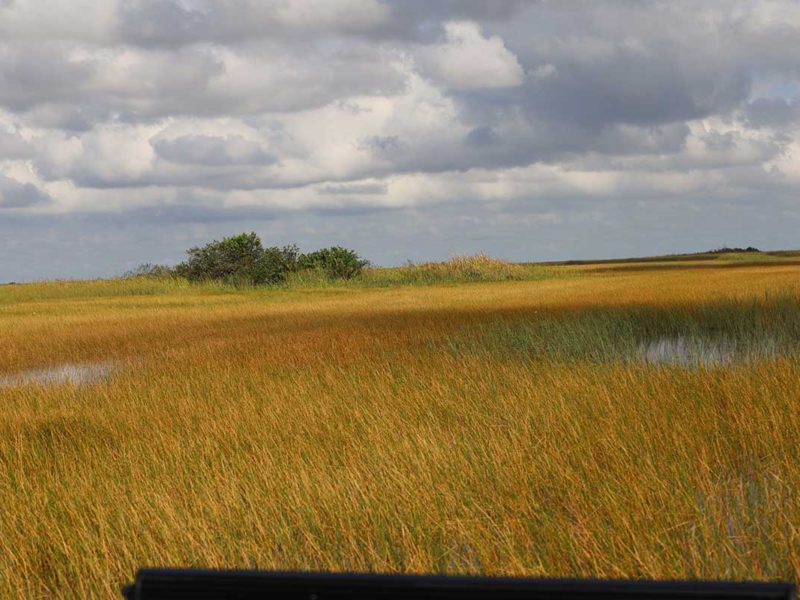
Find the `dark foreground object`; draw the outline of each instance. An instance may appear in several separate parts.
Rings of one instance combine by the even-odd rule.
[[[470,577],[267,572],[176,569],[140,569],[134,583],[122,589],[127,600],[209,599],[278,599],[315,600],[366,599],[507,600],[602,600],[616,598],[627,600],[654,598],[661,600],[707,599],[712,600],[796,600],[794,585],[779,583],[660,582],[656,581],[608,581]]]

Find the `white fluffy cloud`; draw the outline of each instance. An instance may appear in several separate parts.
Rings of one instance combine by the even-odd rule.
[[[516,56],[506,48],[502,39],[498,36],[485,37],[477,23],[464,21],[444,23],[444,30],[446,39],[443,43],[428,47],[421,48],[418,52],[418,59],[424,71],[430,73],[433,78],[452,88],[468,90],[473,89],[514,87],[522,84],[525,79],[525,73]]]

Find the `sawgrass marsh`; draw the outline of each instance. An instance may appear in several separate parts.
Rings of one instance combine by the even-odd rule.
[[[373,269],[362,281],[321,285],[302,280],[279,288],[234,288],[145,279],[41,283],[0,287],[0,401],[0,596],[113,596],[139,565],[161,565],[396,572],[471,573],[552,576],[797,580],[800,569],[800,287],[800,265],[755,257],[725,261],[645,263],[648,268],[607,270],[608,265],[512,266],[485,281],[431,266],[414,275]],[[66,365],[114,365],[99,378],[25,378],[25,373],[56,371]]]

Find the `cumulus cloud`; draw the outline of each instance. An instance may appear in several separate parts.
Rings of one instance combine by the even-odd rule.
[[[290,37],[306,34],[315,36],[333,33],[348,34],[364,33],[383,25],[391,15],[387,4],[373,0],[283,0],[279,2],[263,2],[256,0],[231,0],[224,2],[181,2],[173,0],[137,0],[120,5],[118,35],[127,42],[143,46],[159,45],[170,46],[193,44],[200,42],[234,43],[249,39],[282,36]]]
[[[76,0],[69,2],[62,2],[55,0],[43,0],[30,2],[17,0],[6,0],[0,3],[0,39],[9,40],[76,40],[98,42],[113,42],[118,24],[118,3],[114,1],[100,2],[93,0]]]
[[[505,88],[519,86],[525,79],[525,72],[514,54],[507,49],[499,36],[484,37],[477,23],[467,21],[444,23],[444,29],[446,38],[444,42],[431,47],[424,47],[418,51],[418,59],[423,70],[449,87],[458,89]]]
[[[269,164],[275,161],[275,157],[271,155],[257,142],[247,140],[239,136],[217,137],[202,135],[187,135],[175,139],[155,141],[154,148],[158,156],[172,162],[187,164],[212,166],[219,165],[257,165]]]
[[[341,195],[339,194],[350,195],[359,195],[386,194],[388,187],[385,182],[352,182],[354,183],[336,184],[326,184],[319,187],[318,192],[322,194]]]
[[[521,214],[534,230],[549,222],[590,254],[655,251],[636,227],[657,227],[644,217],[627,218],[641,202],[676,227],[688,227],[678,208],[700,214],[718,204],[722,217],[710,225],[743,237],[722,243],[792,245],[786,223],[800,224],[800,210],[791,207],[800,183],[800,11],[792,0],[628,3],[623,0],[556,2],[452,0],[283,0],[274,3],[251,0],[111,0],[107,2],[33,0],[0,3],[0,187],[4,248],[12,247],[17,232],[10,223],[25,223],[27,237],[71,219],[77,245],[104,223],[112,223],[132,241],[116,260],[127,262],[148,229],[160,224],[175,236],[175,248],[257,222],[278,241],[347,242],[376,252],[376,262],[402,260],[402,248],[433,254],[464,249],[457,232],[468,232],[476,250],[514,248],[520,258],[560,252],[552,240],[526,249],[500,231],[515,231]],[[614,225],[618,246],[573,234],[594,219]],[[737,225],[742,204],[782,216],[757,227]],[[674,251],[695,238],[675,234]],[[482,234],[467,223],[492,223]]]
[[[26,158],[31,156],[33,150],[31,144],[20,136],[18,132],[13,129],[0,127],[0,161],[7,159]]]

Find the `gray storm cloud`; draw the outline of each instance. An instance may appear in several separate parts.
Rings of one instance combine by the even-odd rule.
[[[264,238],[310,246],[346,242],[378,262],[444,257],[453,252],[486,251],[511,258],[530,259],[690,250],[721,244],[799,246],[791,233],[799,224],[800,134],[800,8],[795,1],[675,1],[482,2],[467,0],[285,0],[281,2],[184,0],[66,1],[0,1],[0,280],[119,273],[139,262],[179,260],[180,249],[242,228],[258,230]],[[28,240],[38,240],[22,267],[19,258]]]

